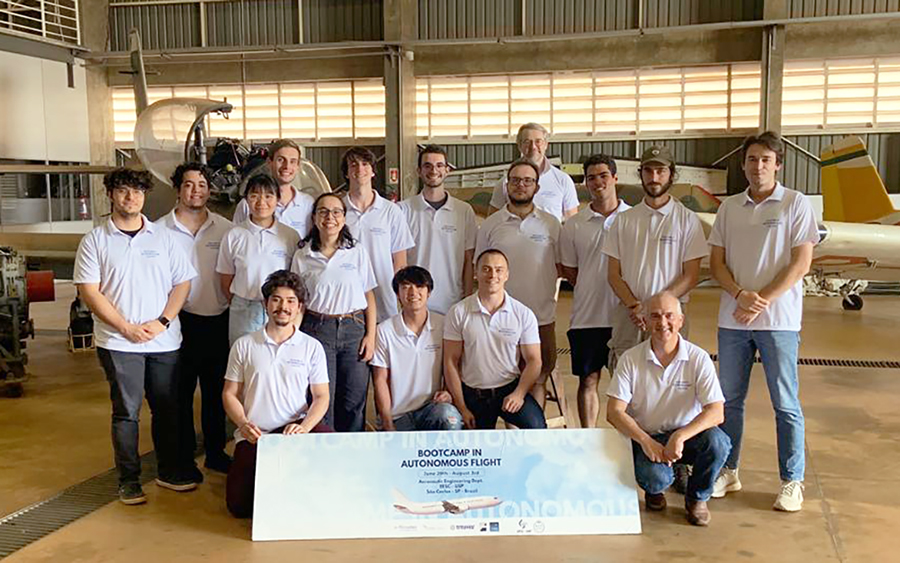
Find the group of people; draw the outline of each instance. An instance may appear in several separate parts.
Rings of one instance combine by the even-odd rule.
[[[154,224],[140,212],[151,181],[146,173],[119,168],[104,179],[112,209],[109,220],[86,235],[78,249],[74,282],[94,315],[97,352],[110,385],[113,442],[122,503],[137,504],[146,501],[139,481],[138,418],[144,395],[150,404],[159,486],[178,491],[194,489],[204,478],[194,460],[193,397],[199,380],[205,467],[227,473],[226,503],[234,516],[251,516],[257,440],[265,433],[353,432],[366,430],[365,407],[371,373],[379,430],[493,429],[499,417],[520,429],[544,428],[545,383],[556,366],[556,305],[559,277],[575,287],[569,330],[573,373],[579,377],[578,414],[582,427],[595,427],[600,414],[599,379],[604,366],[611,373],[606,420],[632,441],[636,479],[650,511],[666,508],[665,490],[674,484],[684,494],[687,519],[696,526],[709,524],[708,499],[741,489],[738,468],[744,411],[752,364],[759,351],[776,416],[781,487],[774,508],[789,511],[801,510],[804,472],[804,426],[798,395],[797,357],[802,306],[801,278],[808,271],[818,233],[809,200],[776,182],[785,147],[771,132],[745,139],[742,154],[748,189],[723,201],[707,243],[698,217],[670,194],[677,167],[667,147],[651,146],[641,156],[642,201],[632,209],[617,196],[617,163],[607,155],[591,155],[582,166],[591,202],[579,211],[574,181],[546,159],[550,135],[539,123],[521,126],[516,139],[521,155],[493,191],[491,215],[478,227],[472,206],[450,195],[443,186],[450,169],[445,149],[429,144],[418,155],[422,192],[395,205],[374,190],[375,157],[367,148],[349,148],[340,164],[349,189],[313,198],[292,186],[302,155],[292,140],[276,140],[268,154],[269,173],[250,177],[232,222],[208,210],[209,179],[206,167],[192,162],[179,166],[171,179],[179,198],[173,210]],[[688,342],[684,308],[708,255],[711,274],[722,286],[718,336],[719,374],[706,351]],[[236,425],[234,457],[226,455],[225,414]]]

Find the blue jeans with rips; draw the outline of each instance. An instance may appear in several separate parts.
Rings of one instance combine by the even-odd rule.
[[[731,448],[729,437],[718,427],[713,427],[698,434],[684,443],[681,462],[693,466],[693,470],[689,479],[685,495],[686,499],[708,501],[712,494],[714,483],[725,462]],[[649,494],[663,493],[674,481],[674,474],[672,466],[651,461],[637,442],[632,441],[635,475],[638,485]],[[665,446],[673,432],[650,435],[654,440]]]
[[[455,430],[461,430],[463,426],[461,414],[451,403],[436,403],[430,402],[414,411],[407,412],[393,420],[394,426],[397,431]]]
[[[799,382],[797,365],[800,337],[797,331],[755,331],[718,328],[718,354],[720,383],[725,397],[725,420],[721,428],[731,437],[733,447],[725,467],[733,469],[738,467],[743,431],[745,401],[749,387],[751,372],[757,350],[761,358],[771,401],[775,413],[780,479],[803,481],[805,470],[805,436],[804,419],[799,398]]]

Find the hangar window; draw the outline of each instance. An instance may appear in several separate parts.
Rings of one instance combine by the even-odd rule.
[[[758,127],[760,74],[757,63],[684,68],[648,69],[485,76],[448,76],[422,77],[417,80],[417,135],[429,139],[507,138],[515,134],[520,124],[531,121],[542,123],[558,136],[577,138],[631,135],[643,132],[694,133],[706,131],[719,133]]]
[[[385,136],[385,98],[384,87],[380,79],[337,82],[264,84],[259,85],[152,87],[148,89],[148,103],[171,97],[195,97],[226,100],[235,107],[227,118],[214,115],[207,121],[208,136],[236,138],[250,140],[269,140],[282,137],[313,141],[325,139],[379,139]],[[114,88],[112,96],[115,142],[123,147],[132,144],[135,119],[135,102],[132,88]]]
[[[861,128],[896,127],[900,122],[900,58],[869,58],[865,59],[812,60],[786,62],[783,86],[783,125],[793,130],[816,130],[824,128]]]

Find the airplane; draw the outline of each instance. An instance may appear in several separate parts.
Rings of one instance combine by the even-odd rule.
[[[495,496],[488,496],[474,497],[428,502],[414,502],[409,500],[398,490],[394,488],[393,493],[395,500],[393,505],[395,509],[406,514],[415,515],[434,515],[448,513],[456,515],[461,514],[471,509],[489,508],[501,504],[502,500]]]

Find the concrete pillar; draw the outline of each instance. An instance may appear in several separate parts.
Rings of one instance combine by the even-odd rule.
[[[86,71],[91,165],[113,165],[115,161],[115,152],[111,92],[108,82],[107,68],[100,66],[87,66]],[[81,12],[80,18],[82,45],[94,52],[104,52],[107,48],[109,21],[108,8],[109,0],[93,0],[80,3]],[[100,224],[101,216],[109,213],[109,201],[100,175],[90,175],[92,216],[95,224]]]
[[[774,25],[765,27],[762,36],[761,85],[760,122],[761,130],[781,133],[782,111],[782,89],[784,70],[785,52],[785,29],[783,25]]]
[[[418,178],[415,170],[417,162],[415,99],[414,52],[397,46],[390,47],[384,61],[384,78],[386,93],[385,190],[388,195],[396,195],[399,200],[416,194]],[[418,31],[418,0],[384,0],[384,29],[385,41],[399,43],[416,39]],[[398,173],[392,178],[392,169]]]

